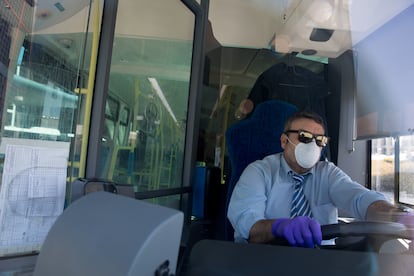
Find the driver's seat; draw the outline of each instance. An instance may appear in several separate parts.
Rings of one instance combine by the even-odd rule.
[[[227,212],[229,201],[235,185],[246,166],[252,162],[263,158],[268,155],[283,151],[280,144],[280,137],[283,132],[285,122],[290,115],[297,111],[297,107],[289,103],[278,100],[271,100],[258,104],[253,113],[250,117],[234,124],[229,127],[226,132],[226,142],[231,168],[231,173],[226,194],[225,215],[225,239],[230,241],[234,239],[234,230],[227,218]]]

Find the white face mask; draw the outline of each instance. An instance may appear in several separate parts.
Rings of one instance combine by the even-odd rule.
[[[308,169],[312,168],[320,158],[321,151],[319,147],[314,140],[311,142],[306,144],[301,142],[296,145],[291,142],[289,138],[288,139],[288,140],[291,144],[295,146],[295,150],[294,152],[297,163],[303,168]]]

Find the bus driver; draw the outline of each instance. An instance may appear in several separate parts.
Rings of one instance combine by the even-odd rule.
[[[401,219],[412,228],[414,224],[414,216],[407,213],[402,213],[400,209],[388,202],[385,196],[375,191],[370,190],[355,182],[346,174],[332,163],[327,161],[319,161],[321,152],[328,142],[328,137],[325,136],[324,123],[321,117],[315,113],[307,112],[297,112],[286,121],[283,134],[279,137],[284,152],[270,155],[247,166],[236,185],[231,197],[227,215],[235,230],[235,242],[269,243],[276,237],[286,239],[291,246],[310,247],[321,244],[322,236],[320,225],[337,223],[338,215],[338,209],[344,210],[357,219],[362,220],[401,221]]]

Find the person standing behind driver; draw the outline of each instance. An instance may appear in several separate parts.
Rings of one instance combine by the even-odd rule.
[[[383,194],[370,190],[355,182],[344,172],[332,163],[327,161],[319,161],[322,150],[328,142],[329,138],[325,136],[324,122],[317,113],[302,111],[294,114],[286,121],[280,141],[284,152],[270,155],[247,166],[236,185],[231,197],[227,215],[235,231],[234,236],[235,242],[269,243],[275,238],[285,238],[292,246],[311,247],[321,244],[322,236],[320,225],[338,223],[338,209],[344,210],[352,216],[359,220],[391,220],[391,214],[398,216],[400,209],[389,203]],[[292,210],[296,203],[292,203],[295,197],[300,198],[302,210],[308,209],[306,213],[301,213],[297,210]],[[296,188],[302,189],[302,197]]]

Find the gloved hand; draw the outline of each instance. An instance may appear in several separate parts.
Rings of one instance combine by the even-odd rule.
[[[272,234],[276,237],[280,238],[284,238],[288,241],[290,245],[295,246],[305,247],[312,248],[316,245],[320,245],[322,240],[322,236],[321,227],[319,223],[315,220],[309,217],[304,216],[300,216],[291,219],[289,218],[280,218],[275,220],[272,225]]]

